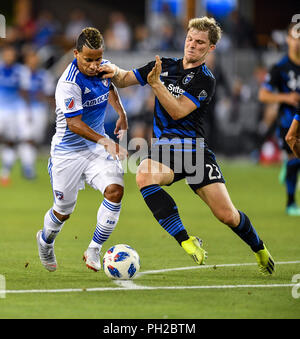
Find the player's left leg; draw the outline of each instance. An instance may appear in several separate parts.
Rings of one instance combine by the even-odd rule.
[[[274,270],[274,262],[271,256],[267,250],[262,240],[261,240],[246,214],[236,209],[231,200],[225,185],[224,183],[214,183],[197,189],[196,192],[199,196],[210,208],[213,214],[223,223],[230,227],[230,229],[238,235],[252,250],[255,254],[258,264],[263,273],[268,273],[272,274]]]
[[[95,271],[99,271],[101,269],[100,256],[100,252],[103,245],[109,238],[116,227],[121,213],[121,202],[124,192],[123,171],[120,162],[116,160],[110,160],[99,157],[89,165],[85,172],[87,182],[94,188],[98,190],[103,194],[104,198],[98,210],[96,227],[91,241],[87,249],[84,253],[83,257],[87,267]]]
[[[171,184],[174,179],[174,172],[167,166],[151,159],[144,159],[137,170],[136,181],[145,202],[158,222],[182,247],[194,260],[199,265],[203,264],[206,257],[206,251],[201,247],[202,241],[198,238],[193,236],[189,236],[181,220],[176,203],[173,199],[161,186]]]

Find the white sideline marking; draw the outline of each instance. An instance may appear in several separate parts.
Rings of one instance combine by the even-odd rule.
[[[203,265],[197,266],[183,267],[166,269],[156,270],[151,270],[138,273],[137,278],[145,274],[153,274],[166,272],[173,271],[187,270],[196,269],[218,268],[223,267],[231,267],[250,266],[257,266],[257,264],[255,263],[242,263],[238,264],[229,264],[209,265]],[[286,262],[275,262],[276,265],[293,264],[299,264],[300,262],[300,261],[288,261]]]
[[[48,289],[19,290],[6,290],[5,293],[9,294],[42,293],[53,293],[86,292],[116,291],[133,290],[171,290],[194,289],[223,289],[246,288],[264,288],[287,287],[292,287],[298,284],[284,284],[246,285],[211,285],[205,286],[201,285],[197,286],[143,286],[135,284],[135,282],[130,280],[126,281],[118,280],[114,280],[112,281],[120,287],[102,287],[90,288]],[[232,264],[210,265],[196,266],[173,268],[167,269],[146,271],[139,273],[138,277],[147,274],[152,274],[173,271],[196,269],[212,268],[229,267],[252,266],[257,264],[251,263],[244,263],[240,264]],[[294,264],[299,264],[300,261],[289,261],[285,262],[276,262],[277,265]]]

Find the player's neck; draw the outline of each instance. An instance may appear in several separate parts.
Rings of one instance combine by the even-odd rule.
[[[188,62],[184,57],[183,59],[183,63],[182,61],[183,66],[183,70],[184,69],[194,68],[199,66],[205,62],[205,59],[203,58],[196,62]]]
[[[296,53],[290,52],[288,54],[290,60],[295,64],[299,66],[300,66],[300,53]]]

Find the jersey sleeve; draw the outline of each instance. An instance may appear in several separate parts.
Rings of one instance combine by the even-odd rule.
[[[80,115],[83,111],[82,100],[82,92],[80,87],[74,83],[62,82],[58,84],[56,91],[56,102],[57,106],[64,114],[68,118]]]
[[[188,87],[187,86],[182,94],[183,95],[190,99],[197,107],[198,108],[200,107],[202,103],[209,103],[214,94],[215,90],[215,80],[216,79],[211,76],[206,76],[200,75],[196,77],[195,77]]]
[[[270,72],[266,74],[265,80],[262,85],[264,88],[272,92],[274,92],[277,90],[278,90],[280,82],[280,71],[276,65],[271,68]]]
[[[147,84],[147,77],[148,75],[151,71],[155,64],[155,61],[151,61],[146,65],[142,67],[135,69],[133,69],[133,71],[137,79],[143,87],[144,86]]]

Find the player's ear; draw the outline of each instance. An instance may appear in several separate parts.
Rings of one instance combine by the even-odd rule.
[[[209,53],[210,52],[211,52],[215,50],[216,49],[216,45],[210,45]]]
[[[80,52],[76,49],[74,49],[73,53],[74,51],[74,57],[77,58],[77,57],[79,53]]]

